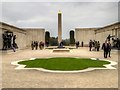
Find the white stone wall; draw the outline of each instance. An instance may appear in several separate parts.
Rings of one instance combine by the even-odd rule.
[[[27,47],[30,47],[31,46],[31,42],[34,41],[38,41],[38,42],[42,41],[45,42],[45,29],[41,28],[34,29],[33,27],[33,29],[31,28],[29,29],[25,29],[27,33],[27,40],[26,44],[27,42]]]
[[[93,28],[76,28],[75,31],[75,41],[79,41],[81,45],[82,40],[84,44],[84,46],[88,46],[90,39],[93,40],[95,39],[95,34],[94,30],[96,29]]]
[[[19,49],[25,49],[26,47],[26,39],[27,37],[25,33],[13,32],[14,35],[16,35],[16,42],[18,46]]]
[[[86,46],[87,45],[88,45],[90,38],[92,40],[96,40],[100,42],[101,46],[102,46],[102,45],[105,41],[109,34],[112,36],[116,36],[114,37],[115,39],[118,38],[119,35],[118,35],[120,31],[120,29],[117,27],[120,26],[120,23],[116,23],[111,25],[110,25],[100,28],[76,28],[75,31],[75,40],[80,42],[80,44],[82,40]]]
[[[16,42],[19,48],[20,49],[24,49],[31,46],[31,42],[34,41],[40,41],[38,42],[43,41],[44,43],[45,39],[45,29],[41,28],[36,28],[38,29],[34,28],[36,29],[32,28],[22,29],[5,23],[0,23],[0,43],[1,41],[0,45],[0,49],[2,49],[3,45],[2,40],[2,33],[4,33],[4,31],[9,31],[13,32],[14,35],[16,35]]]
[[[26,31],[21,29],[14,26],[3,23],[2,23],[0,27],[0,43],[1,41],[0,45],[0,49],[2,49],[3,45],[3,40],[2,42],[3,38],[2,40],[2,35],[5,31],[9,31],[13,32],[14,35],[16,35],[16,42],[18,46],[18,49],[22,49],[26,48]]]
[[[102,45],[105,41],[109,34],[112,35],[112,30],[108,31],[98,33],[95,35],[96,39],[94,39],[100,42],[100,46],[102,46]]]
[[[118,38],[118,33],[120,30],[118,28],[118,24],[113,25],[115,24],[108,26],[102,28],[95,31],[96,32],[95,37],[95,38],[98,42],[99,40],[101,44],[102,47],[102,45],[105,41],[109,34],[112,36],[116,36],[112,38],[114,38],[114,39]],[[111,39],[111,43],[112,45],[112,41]]]
[[[16,35],[16,40],[15,40],[18,46],[18,49],[25,49],[26,47],[26,41],[25,37],[26,39],[26,34],[24,33],[15,32],[11,29],[10,31],[13,31],[13,34]],[[0,47],[2,50],[3,45],[1,42],[0,46],[2,47]],[[5,30],[2,30],[2,32],[3,34]],[[9,30],[8,29],[8,31],[9,31]],[[1,33],[1,35],[2,35],[2,34]],[[2,39],[2,38],[1,37],[1,39]]]

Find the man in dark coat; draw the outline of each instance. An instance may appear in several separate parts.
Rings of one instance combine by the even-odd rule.
[[[104,58],[108,58],[107,57],[109,50],[109,44],[107,43],[107,39],[104,44],[103,42],[102,48],[104,51]]]

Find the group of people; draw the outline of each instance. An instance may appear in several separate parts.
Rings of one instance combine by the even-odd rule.
[[[38,50],[38,46],[41,51],[44,47],[44,42],[40,41],[42,42],[35,41],[32,41],[31,46],[32,50],[35,50],[33,49]]]
[[[92,40],[94,41],[90,40],[89,45],[89,51],[99,51],[100,47],[100,42],[98,41]]]
[[[14,53],[16,50],[14,50],[18,48],[18,47],[15,41],[16,40],[16,36],[15,34],[14,36],[12,32],[7,32],[6,30],[6,32],[2,34],[3,42],[3,48],[1,49],[6,50],[13,49]]]
[[[115,48],[120,49],[120,39],[118,38],[116,39],[112,38],[112,48]]]
[[[111,44],[109,39],[107,39],[106,38],[105,43],[102,44],[102,48],[100,49],[103,49],[104,53],[104,58],[107,58],[109,54],[109,57],[112,57],[110,56],[111,50]],[[94,39],[94,41],[90,40],[89,45],[89,51],[95,50],[93,51],[99,51],[100,47],[100,42],[99,41],[95,41]]]

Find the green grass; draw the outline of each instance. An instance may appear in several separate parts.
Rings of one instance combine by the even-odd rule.
[[[18,62],[18,64],[26,65],[25,69],[26,68],[42,68],[50,70],[56,70],[67,71],[78,70],[82,70],[90,67],[101,68],[106,68],[102,65],[109,64],[111,63],[107,61],[97,60],[92,60],[89,58],[75,58],[65,57],[67,58],[63,57],[57,57],[55,58],[38,58],[34,60],[27,60]]]

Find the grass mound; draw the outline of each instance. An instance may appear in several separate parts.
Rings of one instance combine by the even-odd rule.
[[[57,57],[55,58],[38,58],[34,60],[27,60],[18,62],[18,64],[26,65],[25,69],[26,68],[42,68],[50,70],[56,70],[65,71],[80,70],[86,69],[91,67],[92,68],[104,68],[106,67],[102,65],[110,64],[111,63],[107,61],[97,60],[93,60],[89,58],[75,58],[65,57],[67,58],[63,57]]]

